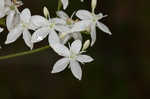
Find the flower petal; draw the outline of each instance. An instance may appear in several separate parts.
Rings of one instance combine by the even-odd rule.
[[[94,59],[92,57],[85,55],[80,55],[75,59],[82,63],[89,63],[93,61]]]
[[[63,33],[71,31],[70,30],[67,26],[61,25],[56,25],[55,28],[57,31]]]
[[[77,61],[72,60],[71,62],[70,60],[70,67],[73,74],[78,80],[81,80],[82,76],[82,71],[80,65]]]
[[[53,68],[52,73],[57,73],[62,71],[65,70],[69,63],[69,59],[67,58],[61,58],[63,59],[58,60],[55,64]]]
[[[60,11],[56,12],[57,16],[63,19],[64,20],[66,20],[70,17],[63,11]]]
[[[18,26],[9,32],[7,36],[7,40],[6,40],[5,44],[9,44],[17,40],[18,37],[20,37],[23,31],[23,29],[19,24]]]
[[[23,32],[23,38],[27,46],[32,50],[33,48],[33,42],[31,42],[31,34],[30,33],[26,28]]]
[[[82,37],[81,33],[79,32],[74,32],[76,33],[72,33],[72,38],[73,36],[74,40],[81,40],[81,42],[83,38]]]
[[[80,21],[74,24],[72,29],[71,32],[78,32],[85,31],[87,28],[91,23],[91,21],[85,20],[81,21]]]
[[[97,24],[98,28],[102,30],[104,32],[110,35],[112,35],[112,34],[107,26],[100,22],[97,22]]]
[[[4,1],[6,0],[0,0],[0,8],[4,8],[5,1],[4,3]]]
[[[66,21],[63,20],[59,18],[54,18],[50,20],[56,24],[64,24],[62,25],[66,24]]]
[[[71,44],[71,48],[70,49],[73,53],[78,54],[79,54],[82,46],[82,42],[80,40],[76,40]]]
[[[45,37],[46,39],[46,37],[50,32],[51,30],[47,27],[43,27],[45,28],[41,28],[37,30],[33,33],[31,41],[34,43],[35,43],[42,41]]]
[[[31,13],[29,9],[27,8],[23,10],[20,15],[21,21],[26,22],[24,23],[29,23],[31,18]]]
[[[15,28],[16,26],[16,24],[17,26],[20,21],[20,15],[14,11],[10,11],[6,19],[6,24],[7,28],[9,31]]]
[[[55,43],[53,47],[52,47],[57,54],[61,56],[69,57],[70,56],[70,52],[68,48],[62,44],[57,43],[56,45]]]
[[[53,29],[49,35],[49,43],[52,48],[53,46],[54,45],[58,43],[60,43],[60,40],[57,34]]]
[[[93,46],[96,41],[96,30],[95,23],[91,25],[91,40],[92,38],[91,46]]]
[[[40,27],[47,26],[49,24],[48,19],[47,21],[44,17],[37,15],[33,16],[31,18],[32,25],[33,24],[39,28]]]
[[[68,0],[61,0],[63,5],[63,8],[66,9],[69,3]]]
[[[0,27],[0,34],[4,29]]]
[[[89,11],[85,10],[79,10],[78,12],[77,10],[76,16],[81,19],[84,20],[88,20],[92,19],[92,15]]]

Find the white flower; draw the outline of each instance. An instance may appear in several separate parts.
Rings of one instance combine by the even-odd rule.
[[[23,4],[22,1],[12,0],[13,1],[9,0],[5,0],[5,6],[7,18],[6,19],[6,24],[7,28],[9,31],[17,26],[20,20],[20,13],[18,9],[18,7],[19,7]]]
[[[53,46],[54,51],[60,55],[60,56],[64,56],[65,57],[61,59],[56,62],[53,68],[52,73],[57,73],[62,71],[67,68],[68,64],[69,66],[69,67],[71,70],[73,74],[77,79],[81,80],[82,76],[82,72],[79,62],[84,63],[88,63],[93,61],[93,58],[89,56],[85,55],[82,55],[82,52],[80,51],[82,46],[82,44],[80,40],[75,40],[71,45],[70,50],[65,46],[61,44],[58,43]]]
[[[17,40],[21,35],[22,34],[23,34],[23,38],[26,44],[26,45],[32,49],[33,47],[33,43],[31,41],[31,33],[30,35],[29,29],[33,30],[31,29],[34,29],[31,27],[33,27],[31,23],[31,14],[30,10],[26,8],[26,9],[23,10],[20,15],[20,22],[15,28],[10,31],[7,37],[7,39],[5,43],[5,44],[9,44]]]
[[[62,11],[58,11],[57,13],[57,17],[58,16],[63,20],[66,22],[66,26],[70,29],[67,31],[65,31],[61,33],[59,33],[59,36],[62,43],[65,44],[72,38],[74,38],[74,40],[81,40],[82,42],[82,36],[80,32],[75,32],[71,31],[73,27],[73,26],[75,23],[75,22],[72,18],[74,14],[74,12],[70,18],[66,13]]]
[[[36,43],[41,41],[49,35],[49,40],[50,46],[52,42],[57,42],[57,40],[60,38],[55,38],[53,37],[58,37],[57,35],[57,31],[59,32],[68,31],[69,29],[65,26],[66,22],[64,20],[57,18],[50,18],[50,15],[47,20],[46,18],[45,18],[41,16],[37,15],[36,15],[32,17],[32,22],[38,29],[33,33],[32,38],[32,42]],[[54,39],[55,41],[53,41]]]
[[[69,1],[70,0],[61,0],[61,1],[63,5],[63,9],[66,9],[68,7]],[[81,0],[82,3],[84,0]]]
[[[78,17],[82,20],[80,21],[75,24],[73,29],[71,30],[74,31],[83,31],[87,29],[88,27],[90,30],[90,32],[92,40],[91,46],[95,43],[96,39],[96,27],[97,27],[103,31],[104,32],[111,35],[111,33],[108,27],[102,23],[98,21],[100,20],[105,17],[107,17],[101,13],[97,15],[86,10],[80,10],[76,13],[77,17]]]

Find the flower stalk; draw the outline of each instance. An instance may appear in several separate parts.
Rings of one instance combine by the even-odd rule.
[[[16,57],[27,55],[39,52],[46,50],[50,48],[50,46],[46,45],[48,46],[44,46],[44,47],[33,50],[23,52],[12,54],[6,56],[2,56],[1,55],[0,60],[4,60]]]

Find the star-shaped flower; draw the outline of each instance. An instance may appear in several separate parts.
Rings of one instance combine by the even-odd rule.
[[[34,27],[31,22],[31,14],[30,10],[26,8],[26,9],[23,10],[20,15],[20,21],[18,25],[13,29],[10,31],[7,37],[7,39],[5,43],[6,44],[8,44],[12,43],[18,39],[21,35],[22,34],[23,34],[23,38],[27,46],[31,48],[32,50],[33,46],[33,43],[31,41],[31,35],[29,31],[29,28],[31,30],[35,29],[32,27]]]
[[[82,76],[82,71],[81,67],[79,63],[80,62],[84,64],[85,63],[89,63],[93,61],[93,58],[89,56],[85,55],[82,55],[82,53],[84,52],[80,51],[82,47],[82,44],[80,40],[75,40],[71,45],[69,50],[66,46],[65,46],[62,44],[58,43],[53,46],[54,51],[59,54],[59,55],[65,57],[61,59],[56,62],[53,68],[52,73],[57,73],[62,71],[67,68],[68,64],[69,66],[69,67],[71,70],[73,74],[77,79],[81,80]]]
[[[56,34],[57,36],[57,31],[59,32],[68,31],[69,29],[65,26],[66,22],[63,20],[59,18],[50,18],[50,16],[48,16],[48,19],[38,15],[36,15],[32,17],[32,22],[38,29],[33,33],[32,38],[32,42],[36,43],[41,41],[49,35],[49,41],[53,41],[48,43],[50,43],[50,46],[52,42],[55,42],[52,40],[57,40],[53,38],[56,36],[57,38]]]
[[[104,15],[101,13],[100,13],[97,15],[86,10],[79,10],[76,14],[77,17],[81,19],[81,21],[80,21],[75,24],[73,29],[71,30],[74,31],[83,31],[87,29],[88,28],[89,28],[92,40],[91,46],[95,43],[96,39],[96,27],[97,27],[104,32],[111,35],[111,33],[108,27],[102,23],[98,21],[105,17],[107,16],[105,15]]]

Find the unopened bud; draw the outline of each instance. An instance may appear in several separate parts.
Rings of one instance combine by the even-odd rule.
[[[97,5],[97,0],[92,0],[91,4],[92,10],[92,12],[94,12]]]
[[[48,18],[50,15],[48,10],[47,7],[44,6],[43,11],[45,17]]]
[[[83,46],[82,51],[84,51],[89,48],[90,44],[90,40],[89,40],[85,41],[85,42]]]

